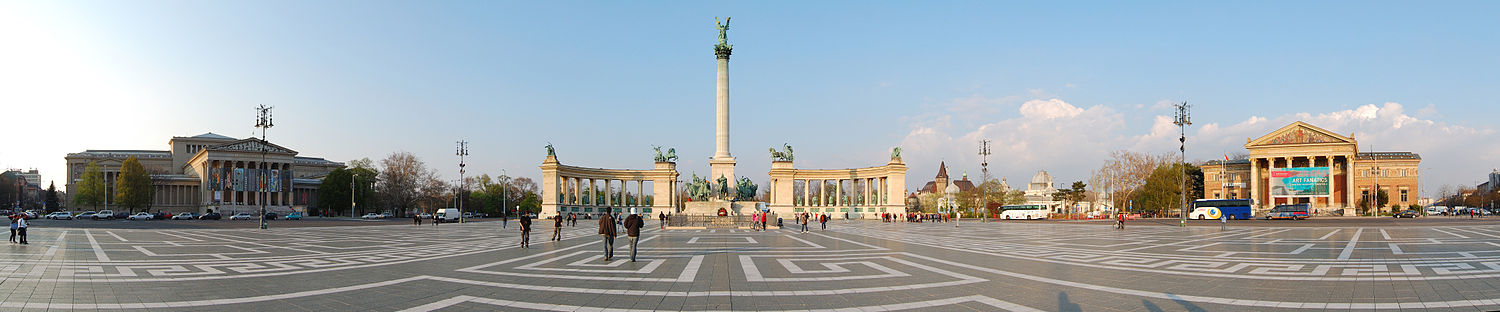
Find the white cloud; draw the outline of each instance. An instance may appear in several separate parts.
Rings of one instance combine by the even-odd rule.
[[[1025,117],[1043,119],[1071,118],[1080,115],[1084,110],[1056,98],[1047,100],[1033,100],[1023,103],[1020,109],[1020,113]]]

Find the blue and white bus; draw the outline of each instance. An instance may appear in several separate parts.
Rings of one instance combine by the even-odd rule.
[[[1249,199],[1201,199],[1194,202],[1194,210],[1189,214],[1189,218],[1202,220],[1209,219],[1218,219],[1222,218],[1241,220],[1252,219],[1253,217]]]
[[[1015,219],[1035,220],[1045,219],[1049,216],[1050,210],[1047,205],[1009,205],[1001,207],[1002,211],[997,218],[1010,220]]]

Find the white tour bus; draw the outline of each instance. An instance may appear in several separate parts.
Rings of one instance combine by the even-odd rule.
[[[1002,206],[1002,211],[998,217],[1001,219],[1024,219],[1028,220],[1037,219],[1044,219],[1048,218],[1050,211],[1049,207],[1045,205],[1009,205],[1007,206]]]

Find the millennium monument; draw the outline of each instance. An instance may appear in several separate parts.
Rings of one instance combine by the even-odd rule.
[[[714,216],[742,216],[759,211],[787,215],[806,212],[813,213],[846,214],[851,218],[880,218],[880,213],[905,213],[903,199],[906,168],[900,157],[900,147],[893,149],[891,157],[884,166],[848,169],[794,169],[792,146],[784,143],[782,152],[771,147],[770,181],[767,187],[769,203],[755,201],[759,187],[747,178],[735,176],[736,159],[730,152],[728,63],[733,47],[727,39],[730,18],[715,22],[719,41],[713,46],[716,60],[715,152],[709,160],[709,176],[694,176],[683,185],[678,185],[680,174],[676,169],[677,149],[657,146],[653,169],[643,170],[592,168],[560,164],[552,144],[546,146],[547,155],[541,166],[543,200],[541,218],[562,214],[626,213],[633,209],[649,215],[662,212],[687,215]],[[673,205],[680,201],[685,202],[680,208]],[[679,187],[687,194],[679,194]]]

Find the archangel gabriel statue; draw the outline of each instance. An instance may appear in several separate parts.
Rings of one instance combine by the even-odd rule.
[[[721,23],[716,16],[716,27],[719,31],[718,39],[720,45],[727,45],[727,37],[726,32],[729,28],[729,22],[731,18],[727,16]]]

